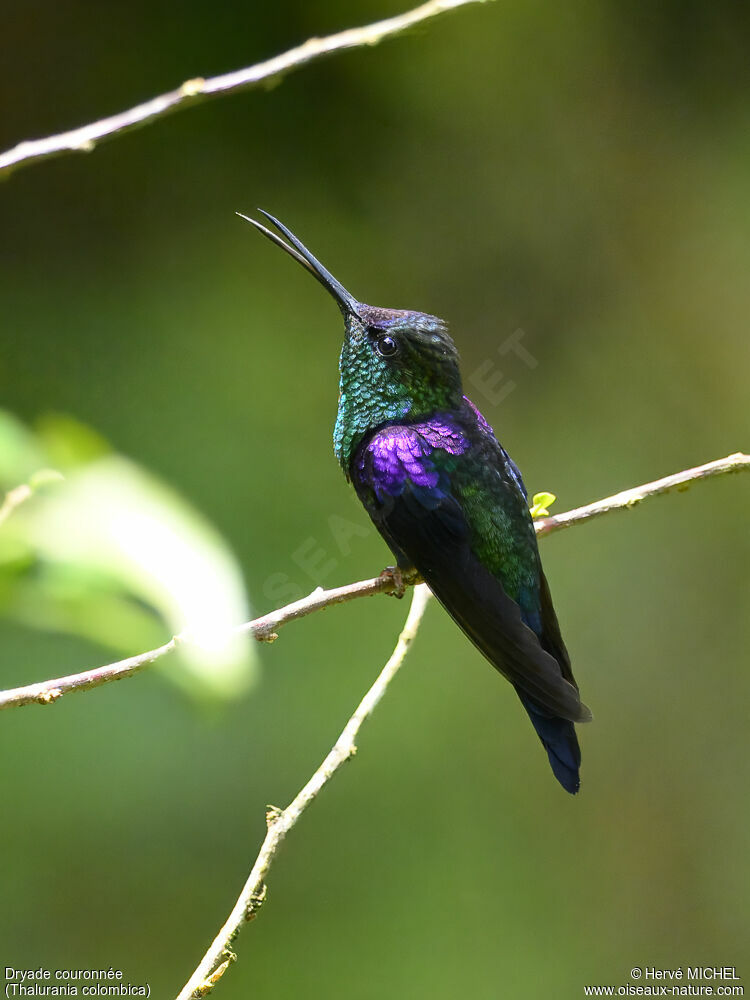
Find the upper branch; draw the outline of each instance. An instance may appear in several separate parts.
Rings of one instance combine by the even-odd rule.
[[[70,131],[40,139],[25,141],[0,155],[0,180],[23,165],[68,153],[92,151],[99,142],[159,119],[170,113],[208,98],[256,87],[261,83],[275,80],[322,57],[342,51],[376,45],[383,40],[397,35],[416,25],[463,6],[484,2],[486,0],[430,0],[419,7],[388,19],[320,38],[311,38],[303,44],[268,60],[242,69],[208,79],[197,78],[186,81],[180,87],[122,112]]]
[[[553,516],[535,520],[536,534],[542,536],[617,510],[629,509],[646,498],[663,494],[675,489],[685,489],[694,481],[730,473],[750,470],[750,456],[738,453],[726,458],[674,474],[584,506]],[[31,704],[51,704],[68,692],[84,690],[133,675],[190,639],[189,633],[182,633],[155,649],[93,669],[0,692],[0,709]],[[379,593],[394,593],[398,588],[391,574],[383,573],[378,577],[327,590],[318,588],[306,597],[264,616],[238,626],[237,631],[250,633],[260,641],[273,641],[277,635],[276,630],[285,624],[332,605]]]

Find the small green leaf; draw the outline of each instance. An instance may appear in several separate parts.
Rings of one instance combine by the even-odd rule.
[[[547,492],[541,492],[533,495],[532,504],[530,510],[532,518],[544,516],[548,516],[549,512],[548,508],[555,502],[556,498],[554,494]]]

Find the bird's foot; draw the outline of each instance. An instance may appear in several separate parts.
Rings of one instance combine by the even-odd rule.
[[[389,580],[393,585],[393,590],[389,592],[392,596],[401,599],[404,595],[408,586],[415,585],[422,582],[422,578],[415,566],[404,569],[398,566],[387,566],[380,574],[380,579]]]

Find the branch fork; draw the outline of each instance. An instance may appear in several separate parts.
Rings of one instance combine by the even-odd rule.
[[[351,717],[322,763],[286,809],[268,805],[266,815],[267,833],[249,876],[232,911],[193,974],[178,995],[177,1000],[198,1000],[212,991],[236,957],[231,947],[242,926],[256,916],[266,897],[266,877],[280,845],[306,809],[344,763],[357,753],[356,740],[362,725],[374,710],[398,671],[417,632],[430,595],[428,588],[415,577],[389,568],[375,578],[328,590],[318,587],[305,598],[239,626],[236,631],[253,634],[259,641],[274,642],[280,626],[332,605],[379,593],[402,595],[407,585],[414,585],[409,613],[392,655]],[[534,525],[539,537],[617,510],[630,510],[647,498],[686,489],[695,481],[732,473],[750,470],[750,455],[736,453],[725,458],[683,471],[560,514],[536,519]],[[88,689],[133,675],[189,640],[189,633],[181,633],[156,649],[113,663],[76,674],[0,692],[0,709],[31,704],[53,705],[66,693]]]

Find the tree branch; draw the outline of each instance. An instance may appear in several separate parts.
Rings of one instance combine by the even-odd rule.
[[[750,456],[738,453],[728,457],[634,488],[585,506],[535,521],[537,535],[541,537],[612,511],[629,509],[649,497],[661,495],[675,489],[684,490],[694,481],[730,473],[750,470]],[[180,633],[158,648],[112,663],[81,672],[0,692],[0,709],[31,704],[52,704],[67,693],[85,690],[133,675],[181,645],[190,641],[190,633]],[[393,593],[398,589],[391,575],[384,572],[378,577],[327,590],[318,588],[305,598],[237,627],[236,632],[249,633],[260,641],[273,641],[277,636],[277,630],[285,624],[336,604],[380,593]]]
[[[337,52],[371,46],[455,9],[486,0],[430,0],[419,7],[388,19],[321,38],[311,38],[303,44],[266,61],[232,72],[208,79],[197,78],[186,81],[178,88],[125,111],[70,131],[42,139],[26,141],[0,155],[0,180],[21,166],[68,153],[92,151],[100,142],[162,118],[168,114],[216,96],[254,88],[281,79],[285,74],[326,56]]]
[[[51,705],[67,693],[86,690],[135,675],[145,667],[162,658],[180,645],[190,643],[190,632],[184,632],[173,637],[161,646],[143,653],[88,670],[16,688],[0,691],[0,710],[31,704]],[[257,619],[237,626],[234,632],[251,634],[260,641],[273,642],[277,637],[276,630],[285,624],[332,605],[379,593],[393,593],[398,588],[389,573],[378,577],[328,590],[319,587],[306,597]]]
[[[341,766],[356,753],[356,738],[363,723],[373,712],[402,663],[421,621],[430,593],[425,584],[415,587],[409,614],[393,653],[321,765],[287,808],[282,811],[270,806],[266,815],[268,831],[246,882],[229,916],[176,1000],[199,1000],[213,990],[236,957],[231,949],[245,922],[253,919],[264,902],[266,894],[265,879],[278,850],[287,833],[298,821],[304,811]],[[750,456],[738,454],[673,475],[553,517],[547,517],[536,522],[537,534],[543,535],[614,510],[629,509],[646,497],[660,495],[675,489],[684,489],[693,481],[750,468]],[[300,601],[297,605],[304,608],[306,601]]]
[[[421,584],[414,588],[409,613],[393,652],[377,678],[349,720],[338,739],[317,770],[289,805],[283,811],[269,806],[266,816],[268,831],[249,876],[229,916],[193,974],[178,995],[177,1000],[203,997],[212,990],[235,957],[230,948],[245,923],[255,916],[265,897],[265,878],[281,843],[300,818],[302,814],[342,765],[356,754],[356,739],[363,724],[379,703],[402,664],[410,645],[416,634],[430,595],[427,585]]]
[[[401,665],[422,618],[430,594],[425,584],[414,588],[409,614],[393,653],[321,765],[286,809],[269,808],[266,815],[268,831],[248,878],[229,916],[195,971],[179,994],[176,1000],[196,1000],[208,994],[220,980],[235,957],[230,947],[245,922],[254,918],[265,897],[265,877],[283,840],[313,800],[343,764],[356,753],[356,738],[365,720],[371,715]],[[686,488],[694,481],[750,469],[750,455],[737,454],[669,476],[561,514],[540,519],[535,522],[537,534],[542,536],[615,510],[629,509],[646,498]],[[0,693],[0,708],[33,703],[49,704],[57,700],[66,692],[86,689],[133,674],[166,654],[189,637],[183,634],[151,651],[88,671]],[[320,588],[301,600],[238,627],[237,631],[250,633],[262,641],[272,641],[277,637],[276,630],[283,624],[334,604],[377,593],[397,591],[396,582],[387,572],[378,577],[327,591]]]
[[[538,519],[535,523],[537,535],[542,536],[617,510],[629,510],[647,498],[665,494],[674,490],[685,491],[692,482],[725,474],[750,470],[750,455],[736,453],[727,457],[665,477],[641,486],[632,488],[601,500],[557,515]]]

